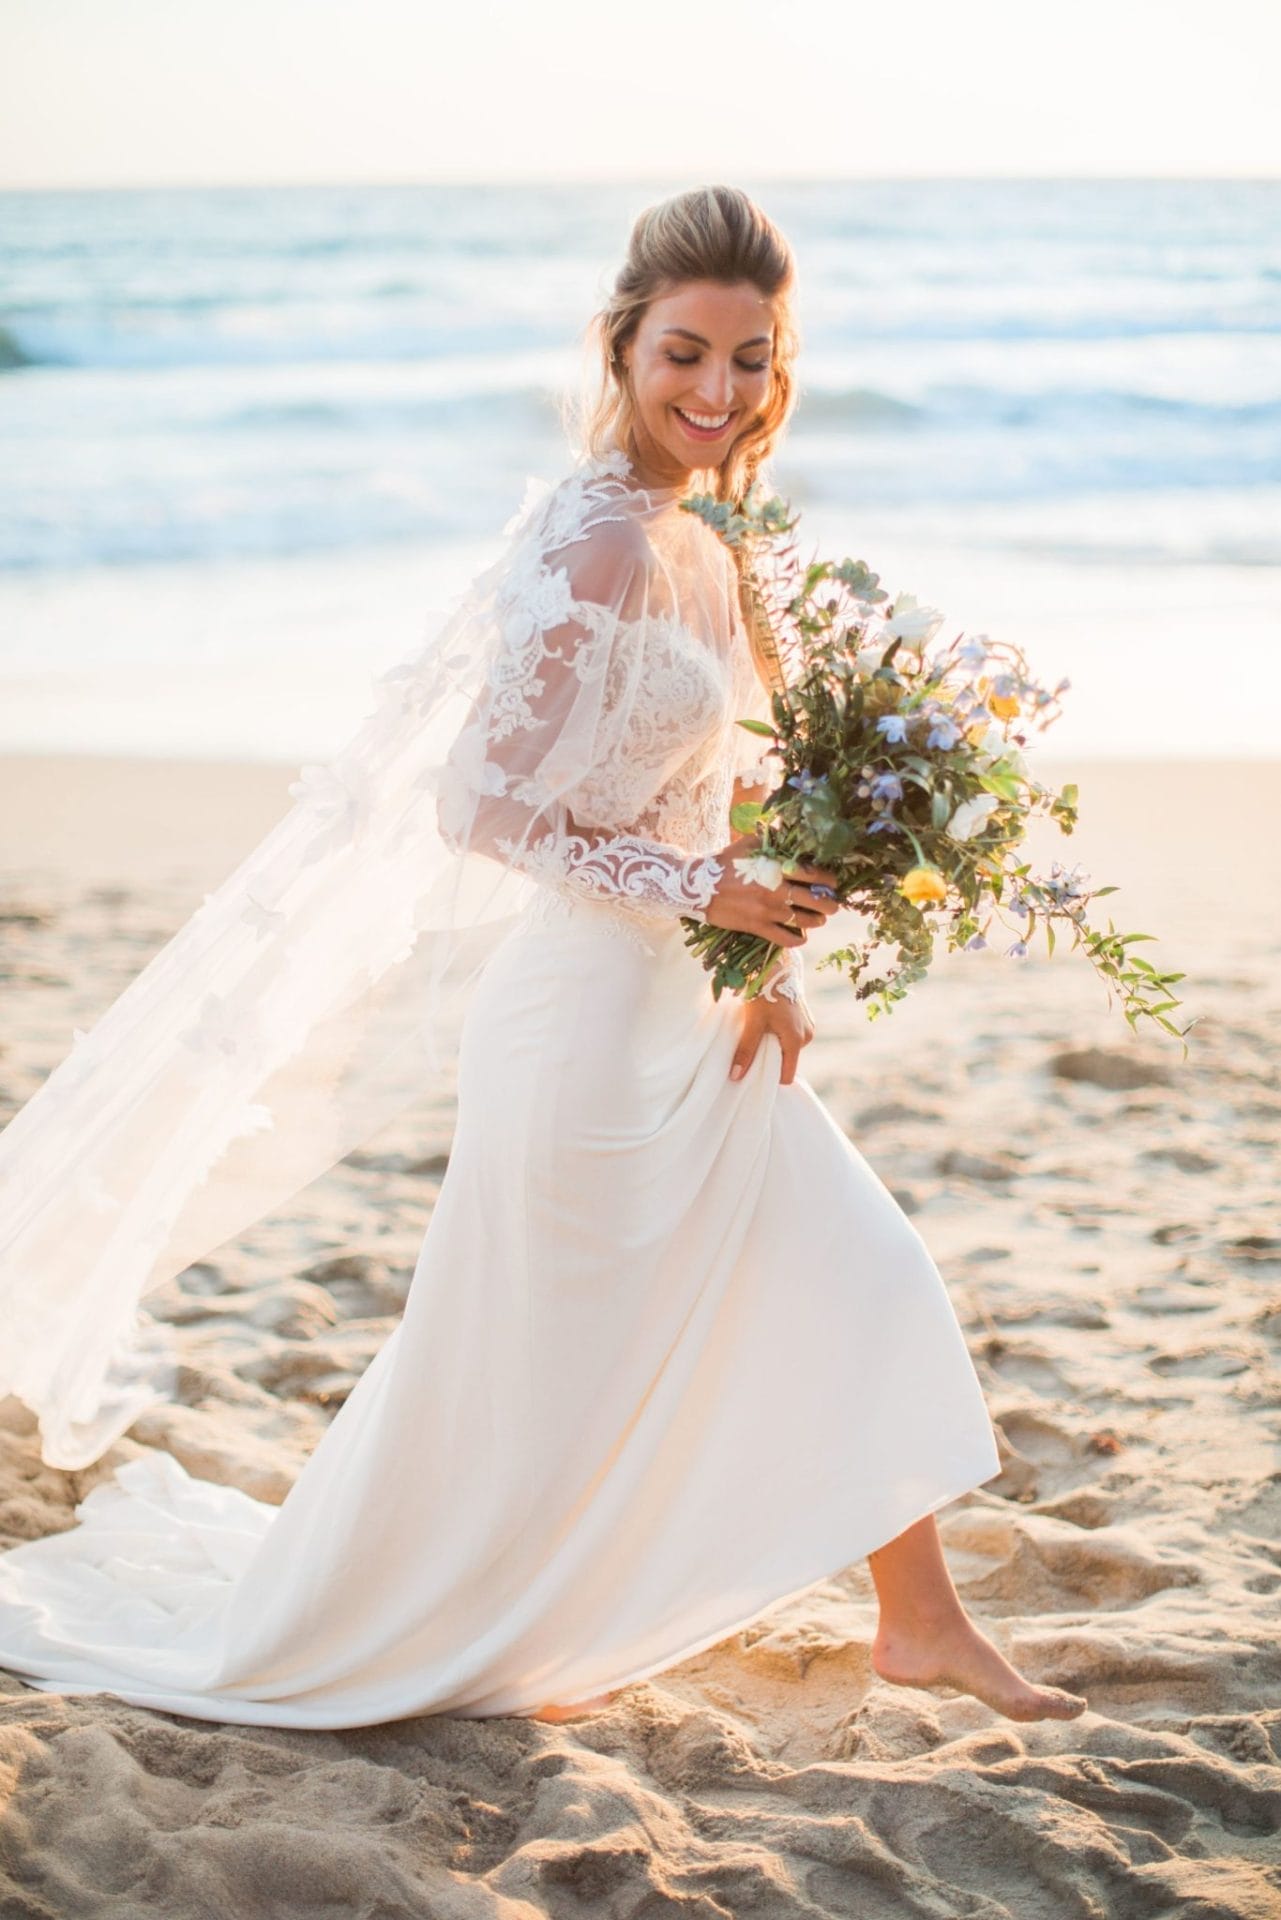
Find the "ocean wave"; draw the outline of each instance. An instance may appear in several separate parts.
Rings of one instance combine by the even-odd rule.
[[[432,360],[460,354],[479,359],[503,353],[522,354],[563,343],[554,332],[541,337],[532,326],[482,324],[466,317],[453,324],[405,323],[396,325],[335,327],[325,331],[234,331],[238,319],[233,309],[224,311],[227,327],[133,329],[116,319],[94,322],[24,315],[9,318],[0,328],[13,357],[6,363],[10,371],[27,367],[160,372],[185,368],[264,367],[343,363],[375,365]]]
[[[376,431],[390,427],[409,434],[417,427],[460,432],[506,426],[518,434],[532,427],[543,431],[557,415],[557,398],[551,386],[522,384],[499,388],[489,385],[468,390],[464,385],[449,393],[419,395],[391,394],[377,398],[327,398],[265,399],[234,408],[213,422],[217,430],[236,433],[274,429],[366,431]]]
[[[804,388],[795,415],[794,432],[825,434],[856,428],[965,428],[977,425],[1065,431],[1073,437],[1104,424],[1122,424],[1129,416],[1141,425],[1166,423],[1215,428],[1281,427],[1281,394],[1235,403],[1156,393],[1137,389],[1066,386],[1035,389],[954,383],[929,387],[913,402],[875,389]]]
[[[462,308],[445,319],[432,316],[429,291],[411,278],[389,277],[344,298],[307,300],[281,288],[264,288],[246,303],[218,293],[140,296],[89,317],[56,301],[10,308],[0,328],[9,350],[0,367],[42,366],[110,370],[246,367],[344,362],[375,365],[462,355],[473,357],[571,349],[574,328],[514,316],[500,320]],[[850,316],[826,336],[824,351],[845,360],[872,351],[919,349],[923,368],[933,348],[945,363],[968,349],[1033,352],[1038,349],[1095,350],[1114,345],[1140,361],[1149,346],[1202,339],[1220,349],[1275,339],[1278,318],[1267,304],[1254,311],[1079,315],[1064,323],[1049,315],[1002,314]],[[914,404],[886,394],[886,406]]]
[[[38,363],[24,348],[17,335],[16,331],[0,323],[0,372],[17,369]]]

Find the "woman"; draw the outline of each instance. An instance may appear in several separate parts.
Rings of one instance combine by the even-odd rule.
[[[867,1552],[881,1607],[872,1665],[890,1682],[962,1687],[1014,1719],[1072,1716],[1085,1701],[1022,1677],[965,1615],[943,1563],[934,1512],[1000,1470],[995,1437],[953,1309],[919,1235],[795,1070],[814,1029],[803,996],[799,949],[834,908],[816,868],[766,888],[735,864],[755,843],[730,831],[730,806],[768,773],[749,764],[736,719],[764,712],[776,660],[744,612],[730,551],[679,501],[700,478],[735,499],[773,446],[793,402],[792,258],[780,234],[744,194],[717,187],[682,194],[643,213],[598,330],[604,379],[581,463],[508,525],[509,543],[424,662],[388,677],[396,699],[331,770],[306,769],[296,811],[136,982],[131,1028],[114,1009],[12,1124],[8,1304],[30,1327],[7,1382],[40,1412],[46,1457],[68,1465],[97,1457],[137,1408],[127,1366],[105,1367],[127,1304],[320,1169],[389,1106],[364,1098],[383,1072],[406,1087],[406,1049],[387,1045],[385,982],[408,992],[432,1038],[464,982],[455,1143],[402,1316],[278,1509],[192,1478],[161,1452],[131,1461],[80,1504],[80,1527],[0,1556],[0,1662],[37,1683],[230,1722],[336,1728],[434,1711],[568,1718],[716,1640]],[[686,915],[768,934],[785,952],[761,998],[717,1000],[682,939]],[[71,1254],[71,1151],[109,1246]]]

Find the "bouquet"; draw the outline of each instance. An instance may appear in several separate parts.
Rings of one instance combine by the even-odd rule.
[[[999,922],[1012,937],[1004,951],[1022,959],[1040,927],[1052,954],[1058,928],[1086,952],[1133,1029],[1142,1016],[1182,1039],[1194,1021],[1180,1028],[1168,1017],[1181,1004],[1169,991],[1184,975],[1160,971],[1131,949],[1154,936],[1091,925],[1089,904],[1117,889],[1092,886],[1078,865],[1035,875],[1019,849],[1030,817],[1046,813],[1069,835],[1077,819],[1077,787],[1051,791],[1033,778],[1023,753],[1030,727],[1043,730],[1058,716],[1066,678],[1050,690],[1033,679],[1021,650],[977,635],[934,644],[944,616],[903,592],[893,600],[863,561],[799,560],[792,534],[799,519],[778,496],[760,500],[754,487],[737,508],[703,493],[680,502],[741,554],[750,610],[785,687],[772,695],[773,723],[745,718],[737,724],[769,739],[778,779],[762,801],[740,802],[730,816],[735,833],[756,838],[758,850],[734,861],[741,877],[772,887],[795,865],[819,865],[837,875],[836,898],[867,916],[869,931],[816,963],[844,969],[872,1017],[894,1005],[929,970],[939,930],[950,949],[979,950],[989,945]],[[727,987],[749,999],[759,992],[783,950],[765,938],[685,917],[686,942],[712,974],[715,998]]]

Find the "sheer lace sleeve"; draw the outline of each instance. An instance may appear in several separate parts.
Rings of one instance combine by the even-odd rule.
[[[473,718],[450,752],[453,782],[442,790],[441,829],[452,845],[512,865],[544,885],[580,897],[612,900],[643,915],[699,915],[711,900],[724,868],[714,853],[685,850],[636,829],[641,815],[659,796],[688,741],[655,726],[645,688],[647,627],[660,619],[645,530],[625,515],[598,519],[585,533],[550,553],[533,551],[511,571],[501,645],[489,663],[486,686]],[[706,726],[706,716],[690,714],[691,727]]]
[[[771,1000],[783,998],[793,1001],[804,1001],[804,984],[803,947],[780,948],[779,958],[761,990],[761,997]]]

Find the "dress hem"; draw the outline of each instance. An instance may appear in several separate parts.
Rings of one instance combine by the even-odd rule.
[[[685,1645],[683,1649],[634,1670],[620,1678],[599,1683],[567,1700],[541,1701],[534,1707],[494,1709],[481,1713],[456,1710],[456,1717],[507,1717],[530,1718],[548,1704],[568,1707],[606,1692],[616,1692],[667,1671],[739,1632],[772,1608],[785,1605],[892,1540],[913,1525],[970,1492],[976,1491],[1001,1472],[999,1458],[996,1466],[977,1479],[971,1474],[955,1489],[930,1502],[868,1546],[861,1546],[833,1566],[829,1558],[822,1571],[762,1602],[724,1626]]]

